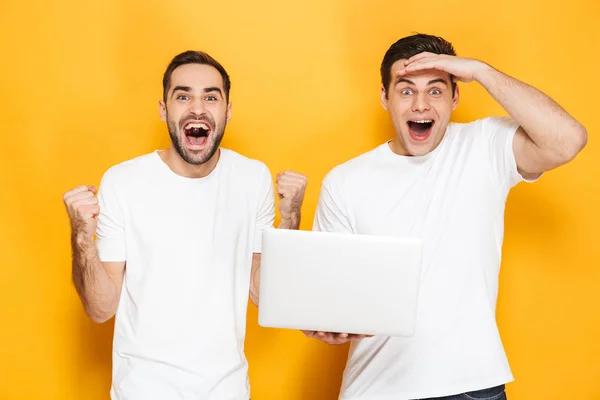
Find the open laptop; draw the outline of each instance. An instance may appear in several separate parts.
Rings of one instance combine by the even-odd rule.
[[[265,327],[310,330],[345,333],[411,337],[414,331],[421,266],[422,244],[418,239],[351,234],[277,229],[270,229],[263,232],[262,255],[260,272],[259,325]]]

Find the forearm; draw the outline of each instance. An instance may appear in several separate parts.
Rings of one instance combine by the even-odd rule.
[[[250,299],[255,306],[258,306],[260,287],[260,271],[261,255],[258,253],[254,253],[252,261],[250,291]],[[278,229],[299,229],[301,216],[299,211],[290,215],[286,215],[281,218]]]
[[[299,229],[300,224],[301,220],[301,215],[299,210],[297,213],[290,214],[290,215],[282,216],[279,224],[278,229],[291,229],[295,230]]]
[[[119,296],[119,289],[115,283],[108,274],[99,258],[96,246],[92,238],[80,238],[76,234],[72,234],[72,249],[73,253],[72,272],[73,282],[82,302],[87,315],[95,322],[101,323],[111,318],[115,313],[117,308]]]
[[[260,267],[261,255],[256,252],[253,256],[251,272],[251,279],[249,295],[251,300],[254,305],[258,307],[259,300],[260,284]]]
[[[494,69],[486,64],[482,64],[480,70],[473,76],[523,129],[537,147],[556,157],[569,158],[573,156],[584,146],[587,135],[582,125],[571,116],[558,104],[548,96],[535,88]]]

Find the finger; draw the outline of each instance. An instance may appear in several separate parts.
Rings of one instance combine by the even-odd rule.
[[[370,337],[374,336],[373,335],[357,334],[353,334],[355,335],[350,335],[352,336],[348,338],[351,340],[358,340]]]
[[[94,194],[87,190],[85,191],[79,192],[72,195],[68,198],[65,201],[66,204],[71,206],[76,203],[82,200],[91,198],[95,198]]]
[[[285,171],[278,174],[279,179],[294,179],[303,181],[307,181],[308,180],[306,176],[302,174],[289,171]]]
[[[329,332],[327,332],[326,335],[322,340],[329,344],[331,344],[336,345],[341,343],[340,339],[338,339],[337,334]]]
[[[99,203],[97,198],[93,196],[91,197],[85,198],[77,200],[76,202],[71,205],[72,208],[76,210],[82,207],[87,206],[94,205],[98,205]]]
[[[277,183],[280,186],[284,185],[285,186],[291,186],[304,187],[307,185],[307,181],[305,178],[297,177],[289,177],[283,176],[285,177],[281,177]]]
[[[413,62],[396,71],[396,76],[400,76],[425,69],[440,69],[435,66],[440,64],[439,59],[431,57],[427,57]],[[425,68],[422,66],[427,63],[428,66]]]
[[[302,184],[298,183],[286,183],[278,185],[278,190],[284,190],[290,192],[294,191],[297,192],[303,189],[304,187]]]
[[[301,188],[305,188],[307,185],[307,179],[302,177],[288,176],[281,176],[277,181],[277,185],[280,186],[291,186]]]
[[[93,218],[97,218],[98,217],[100,213],[100,209],[99,205],[93,205],[95,206],[90,206],[90,210],[89,211],[92,215]]]
[[[88,188],[88,190],[92,192],[94,195],[97,194],[97,190],[95,186],[93,185],[89,185]]]
[[[431,61],[435,61],[439,60],[439,56],[437,54],[433,55],[424,55],[423,57],[415,58],[411,58],[405,61],[404,66],[404,68],[408,67],[409,65],[413,65],[424,62]]]
[[[424,70],[432,70],[430,69],[444,70],[443,65],[435,61],[431,60],[422,60],[409,65],[407,65],[405,69],[407,73],[410,72],[414,72]]]
[[[291,192],[297,192],[304,191],[305,187],[303,183],[299,182],[285,182],[277,185],[277,189],[286,191]]]
[[[81,185],[71,190],[66,192],[63,196],[63,198],[65,201],[69,198],[78,193],[89,190],[88,189],[88,186],[84,185]]]
[[[302,174],[289,170],[285,170],[282,174],[282,175],[290,177],[296,177],[306,179],[306,176]]]
[[[277,194],[281,197],[288,194],[289,190],[285,187],[279,186],[277,188]]]
[[[415,68],[416,65],[419,65],[425,62],[434,62],[437,60],[430,58],[423,58],[423,59],[415,61],[409,65],[407,65],[397,71],[396,72],[396,76],[402,76],[412,72],[417,71]],[[428,68],[431,69],[433,68]]]
[[[406,60],[404,64],[407,65],[411,63],[422,59],[427,57],[436,56],[432,53],[428,52],[423,52],[413,56]]]
[[[88,190],[87,190],[83,192],[76,193],[67,199],[67,203],[69,203],[73,204],[82,199],[85,199],[95,197],[93,193]]]
[[[300,186],[304,187],[307,183],[307,180],[302,178],[296,177],[283,177],[279,180],[278,184],[286,184]]]
[[[92,206],[84,206],[79,209],[78,208],[78,213],[79,217],[85,220],[87,220],[95,217],[99,215],[99,206],[95,205],[90,205]]]
[[[350,338],[348,337],[352,335],[350,335],[347,333],[339,333],[337,336],[338,339],[345,339]]]
[[[333,345],[339,345],[347,342],[348,338],[340,337],[340,335],[349,335],[347,334],[340,334],[329,332],[316,332],[316,333],[315,337],[320,340],[326,343]]]
[[[333,339],[332,344],[340,345],[345,343],[349,341],[349,339],[347,338],[340,338],[338,337]]]

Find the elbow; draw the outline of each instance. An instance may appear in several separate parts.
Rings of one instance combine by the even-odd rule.
[[[251,303],[257,308],[259,307],[259,301],[258,297],[252,296],[250,296]]]
[[[587,144],[588,138],[588,136],[586,128],[582,125],[580,125],[576,137],[576,142],[577,150],[575,154],[575,155],[579,153]]]
[[[254,306],[258,307],[259,305],[259,296],[258,289],[256,288],[251,288],[249,295],[251,301]]]
[[[106,322],[112,318],[112,315],[106,314],[88,314],[89,317],[94,323],[101,324]]]
[[[553,158],[557,166],[565,164],[573,160],[583,149],[587,144],[588,136],[587,131],[583,125],[578,124],[578,126],[570,133],[568,141],[561,146],[561,148],[554,152]]]
[[[106,322],[112,318],[115,314],[116,313],[111,311],[95,310],[91,310],[87,308],[86,307],[85,311],[87,315],[94,323],[101,324]]]
[[[578,124],[578,126],[571,135],[571,140],[565,155],[566,160],[565,162],[571,161],[573,159],[579,154],[587,144],[588,136],[587,131],[583,125]]]

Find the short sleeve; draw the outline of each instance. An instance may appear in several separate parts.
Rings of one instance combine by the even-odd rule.
[[[487,143],[488,154],[491,165],[492,173],[501,187],[508,190],[524,180],[518,171],[513,148],[513,142],[519,126],[513,119],[506,117],[492,117],[482,120],[482,134]]]
[[[122,209],[117,194],[115,186],[115,175],[109,170],[102,178],[98,193],[100,213],[98,217],[98,225],[96,233],[96,242],[101,262],[115,262],[126,261],[126,251]]]
[[[313,225],[313,231],[352,233],[352,229],[344,210],[342,197],[338,189],[338,183],[339,176],[331,171],[323,181]]]
[[[256,253],[261,253],[262,247],[262,234],[264,230],[274,227],[275,208],[274,189],[270,173],[267,167],[265,165],[260,181],[258,198],[259,198],[258,204],[256,226],[254,247],[253,252]]]

